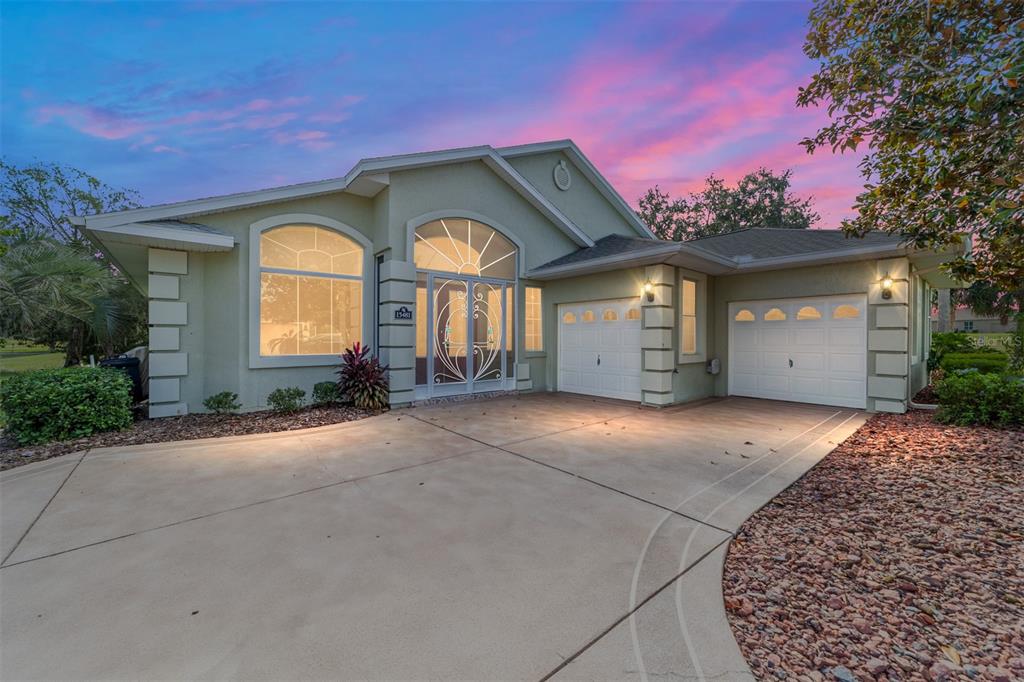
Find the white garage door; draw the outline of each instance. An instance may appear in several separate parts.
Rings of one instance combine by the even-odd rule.
[[[730,303],[729,309],[729,393],[734,395],[795,401],[858,408],[866,407],[866,299],[864,295]]]
[[[559,317],[558,390],[635,401],[641,400],[640,377],[641,368],[640,307],[638,299],[632,298],[559,305]]]

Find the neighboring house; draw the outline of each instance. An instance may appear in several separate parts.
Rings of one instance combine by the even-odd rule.
[[[150,299],[150,416],[200,411],[206,395],[234,390],[248,409],[263,405],[271,389],[333,380],[339,354],[356,340],[370,344],[390,367],[392,406],[443,396],[496,391],[566,391],[662,406],[712,396],[737,395],[898,412],[926,381],[929,286],[950,286],[936,267],[947,255],[909,250],[885,234],[849,240],[839,231],[754,229],[683,243],[658,241],[571,140],[496,149],[488,146],[362,160],[343,178],[74,219]]]
[[[1012,332],[1015,328],[1015,320],[1011,317],[1004,323],[997,317],[985,316],[976,314],[968,307],[958,307],[955,312],[955,317],[951,331],[974,332],[986,332],[990,333],[1001,332]],[[931,309],[931,328],[933,332],[938,331],[939,322],[937,309]]]

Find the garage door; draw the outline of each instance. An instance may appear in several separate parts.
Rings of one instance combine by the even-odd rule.
[[[795,401],[858,408],[866,407],[866,298],[862,296],[838,296],[825,298],[805,298],[731,303],[729,309],[729,393],[734,395]]]
[[[636,401],[641,400],[640,379],[641,364],[640,311],[638,298],[632,298],[559,305],[559,319],[558,388],[562,391]]]

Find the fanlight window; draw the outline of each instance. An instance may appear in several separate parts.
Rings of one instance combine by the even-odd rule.
[[[602,316],[603,321],[616,321],[618,318],[616,311],[612,309],[604,309]]]
[[[813,306],[802,306],[797,313],[797,320],[817,320],[823,318],[819,310]]]
[[[786,314],[779,308],[773,307],[764,315],[763,319],[767,321],[782,321],[787,319]]]
[[[833,312],[833,319],[856,319],[860,317],[860,311],[857,307],[850,305],[844,305],[846,304],[837,306]]]
[[[640,309],[636,308],[630,308],[626,314],[626,320],[639,320],[641,317]]]
[[[362,281],[364,250],[357,242],[334,230],[312,225],[287,225],[262,231],[259,242],[260,288],[259,311],[259,347],[261,356],[327,355],[339,354],[362,337]]]
[[[574,313],[570,312],[566,312],[563,316],[562,320],[564,324],[570,325],[576,323],[576,317]]]
[[[516,247],[512,242],[489,226],[479,222],[462,218],[448,218],[430,222],[415,229],[414,260],[418,269],[511,280],[516,276]]]
[[[744,322],[748,322],[755,321],[755,316],[750,310],[746,309],[742,309],[737,312],[734,318],[736,322],[737,321]]]
[[[592,310],[586,310],[582,315],[582,321],[585,323],[591,323],[595,321],[595,316]]]

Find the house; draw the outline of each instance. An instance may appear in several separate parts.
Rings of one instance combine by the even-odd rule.
[[[1015,321],[1012,316],[1003,322],[999,317],[980,315],[965,306],[960,306],[956,309],[953,322],[950,331],[969,332],[1007,333],[1015,331]],[[934,308],[931,312],[931,329],[934,333],[939,330],[939,312]]]
[[[234,390],[248,409],[262,406],[272,389],[332,380],[342,350],[357,340],[370,345],[390,367],[390,404],[494,391],[565,391],[663,406],[713,396],[737,395],[898,412],[926,381],[929,287],[950,286],[936,266],[950,255],[912,250],[882,233],[851,240],[838,231],[754,229],[683,243],[658,240],[573,142],[560,141],[501,148],[477,147],[361,160],[342,178],[83,217],[74,221],[149,297],[150,417],[201,411],[205,396]]]

